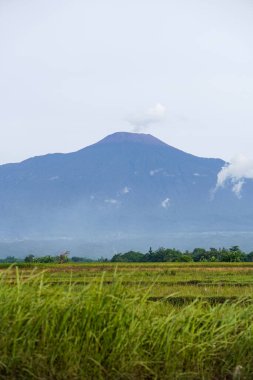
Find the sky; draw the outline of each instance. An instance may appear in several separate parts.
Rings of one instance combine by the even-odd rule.
[[[68,152],[77,150],[93,143],[112,133],[119,131],[150,133],[171,145],[196,155],[206,157],[219,157],[228,161],[238,154],[249,160],[253,160],[253,0],[42,0],[0,0],[0,163],[17,162],[29,157],[54,152]]]

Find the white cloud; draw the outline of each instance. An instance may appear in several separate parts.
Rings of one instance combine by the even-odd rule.
[[[232,190],[238,198],[241,198],[241,192],[244,182],[244,180],[240,180],[240,181],[235,183],[232,188]]]
[[[192,174],[196,177],[205,177],[208,175],[206,174],[201,174],[196,172]]]
[[[121,193],[122,191],[122,194],[126,194],[130,192],[130,188],[126,186],[122,189]]]
[[[158,168],[158,169],[149,170],[151,171],[149,172],[150,176],[153,176],[158,173],[164,170],[162,168]]]
[[[160,103],[158,103],[151,107],[141,114],[137,114],[130,116],[127,120],[133,127],[133,131],[135,132],[139,132],[146,129],[150,124],[153,124],[162,122],[165,116],[166,112],[166,107]]]
[[[244,179],[253,179],[253,160],[248,158],[243,155],[238,155],[233,158],[230,163],[226,164],[220,171],[217,176],[216,190],[221,187],[224,187],[227,182],[231,182],[233,186],[232,185],[232,190],[239,199],[241,196],[241,192],[244,183]]]
[[[116,205],[117,204],[119,204],[119,201],[115,199],[107,199],[103,202]]]
[[[170,207],[170,198],[168,198],[164,199],[161,203],[161,206],[166,209]]]

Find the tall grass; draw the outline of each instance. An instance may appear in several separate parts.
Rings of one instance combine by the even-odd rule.
[[[0,379],[129,379],[253,379],[253,306],[238,303],[233,305],[224,304],[213,307],[205,303],[195,303],[182,308],[175,308],[164,303],[147,302],[147,296],[141,288],[126,288],[115,274],[114,283],[110,286],[104,286],[103,282],[77,288],[70,281],[68,285],[51,287],[43,282],[43,275],[32,275],[28,280],[22,281],[17,271],[17,280],[15,285],[8,285],[3,281],[0,287]]]

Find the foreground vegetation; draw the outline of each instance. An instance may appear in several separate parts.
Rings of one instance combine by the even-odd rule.
[[[97,263],[93,264],[32,264],[19,268],[15,266],[1,270],[0,305],[0,379],[186,379],[253,379],[253,358],[252,354],[253,340],[253,265],[249,263],[184,263],[130,264]]]

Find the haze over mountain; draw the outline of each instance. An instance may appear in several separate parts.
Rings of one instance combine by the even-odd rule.
[[[230,238],[235,230],[242,234],[238,239],[245,243],[245,233],[249,234],[253,226],[253,181],[249,180],[245,182],[241,197],[235,195],[233,180],[215,191],[218,174],[226,163],[219,159],[197,157],[179,150],[148,134],[118,132],[108,136],[97,143],[73,153],[61,154],[60,153],[30,158],[20,163],[0,165],[0,255],[5,255],[3,251],[14,252],[10,247],[17,247],[17,241],[22,242],[22,249],[18,248],[21,255],[28,250],[39,251],[41,242],[50,250],[64,247],[74,250],[76,254],[95,255],[101,253],[111,255],[113,250],[130,249],[145,249],[152,244],[176,245],[180,248],[190,248],[194,245],[199,246],[202,242],[201,237],[206,236],[206,245],[241,243]],[[245,247],[250,249],[250,243]]]

